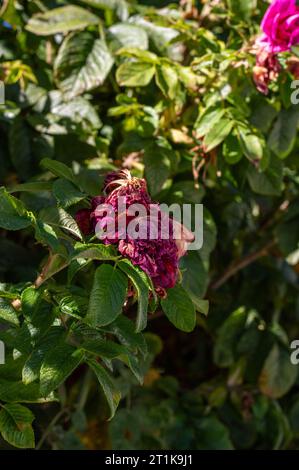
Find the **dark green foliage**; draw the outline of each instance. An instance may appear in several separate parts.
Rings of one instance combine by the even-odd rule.
[[[0,79],[5,82],[6,102],[0,108],[0,340],[5,344],[6,362],[0,366],[0,447],[38,448],[69,449],[279,449],[298,447],[299,420],[298,367],[290,362],[292,340],[299,339],[299,247],[298,108],[290,102],[292,76],[285,69],[266,97],[258,93],[251,77],[255,59],[248,46],[257,32],[266,3],[260,0],[240,1],[235,0],[174,2],[111,0],[46,1],[15,2],[11,0],[0,11]],[[204,203],[203,247],[181,258],[178,284],[159,300],[147,275],[120,256],[114,246],[107,246],[81,233],[74,216],[78,210],[89,207],[91,197],[99,195],[106,172],[122,167],[130,169],[134,176],[146,178],[151,196],[161,203]]]

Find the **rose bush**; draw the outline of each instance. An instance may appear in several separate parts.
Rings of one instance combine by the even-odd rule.
[[[0,105],[0,340],[5,347],[5,364],[0,366],[0,448],[77,449],[282,449],[298,447],[299,417],[298,366],[291,362],[292,341],[299,338],[298,263],[299,222],[298,137],[299,107],[292,103],[293,79],[297,74],[298,2],[253,0],[169,1],[36,0],[0,2],[0,79],[5,83],[5,104]],[[125,197],[125,214],[133,202],[141,203],[148,209],[153,200],[159,217],[161,204],[203,204],[203,248],[185,252],[191,233],[168,218],[169,229],[181,231],[181,239],[134,240],[109,231],[110,214],[99,212],[98,205],[108,202],[114,208],[119,195]],[[148,212],[139,223],[148,230]],[[95,234],[96,226],[105,232],[101,241]]]

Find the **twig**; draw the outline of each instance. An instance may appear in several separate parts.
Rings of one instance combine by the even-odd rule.
[[[154,313],[148,317],[148,321],[150,321],[160,318],[164,315],[164,312],[163,311],[159,311]]]
[[[34,283],[34,285],[36,288],[40,287],[43,283],[44,281],[49,268],[50,267],[52,262],[52,257],[50,253],[48,259],[41,272],[36,279]]]
[[[46,63],[50,65],[52,64],[53,58],[53,49],[52,44],[50,40],[49,40],[47,41],[46,42]]]
[[[195,154],[192,159],[192,169],[195,186],[196,189],[200,188],[199,187],[199,178],[200,172],[202,168],[205,164],[206,162],[203,156],[199,163],[198,162],[197,164],[199,155],[197,154]]]
[[[36,279],[32,285],[32,287],[38,288],[47,280],[47,276],[52,264],[54,256],[50,253],[48,258],[45,264],[42,269],[41,273],[38,275]],[[11,302],[11,304],[16,310],[20,310],[22,305],[21,301],[20,299],[16,299]],[[62,269],[64,269],[65,265],[58,270],[56,271],[58,272]]]
[[[88,368],[85,374],[83,381],[82,387],[79,398],[77,406],[77,410],[83,410],[85,406],[89,393],[90,389],[90,385],[92,381],[93,375],[92,371]]]
[[[8,6],[9,0],[3,0],[2,8],[1,6],[0,9],[0,16],[2,16],[5,12]]]
[[[49,435],[51,433],[52,429],[55,425],[61,418],[64,414],[68,414],[69,412],[69,410],[65,408],[61,410],[57,413],[57,414],[52,420],[49,425],[44,432],[41,438],[36,446],[35,450],[40,450],[45,441]]]
[[[216,281],[211,285],[211,289],[216,290],[219,288],[232,277],[241,270],[245,268],[259,259],[267,255],[272,247],[277,243],[273,240],[267,244],[262,248],[256,252],[252,253],[230,266],[224,274]]]

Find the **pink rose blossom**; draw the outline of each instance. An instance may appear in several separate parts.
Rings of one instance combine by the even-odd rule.
[[[265,48],[270,52],[275,54],[280,52],[289,51],[291,47],[299,43],[299,7],[296,3],[296,0],[274,0],[269,7],[262,21],[261,26],[264,33],[262,37],[259,40],[259,45]]]

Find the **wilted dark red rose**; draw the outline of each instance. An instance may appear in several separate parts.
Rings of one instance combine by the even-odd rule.
[[[84,235],[87,235],[91,233],[92,229],[91,219],[91,215],[92,211],[89,209],[81,209],[76,213],[75,218],[76,221],[81,231]]]
[[[129,171],[122,170],[108,174],[105,180],[103,190],[105,195],[93,198],[90,210],[82,210],[77,213],[76,219],[83,233],[87,234],[96,228],[104,235],[100,238],[106,244],[117,244],[119,252],[125,257],[131,260],[134,265],[138,266],[150,276],[159,295],[164,295],[165,289],[173,287],[177,280],[178,274],[179,258],[185,254],[187,246],[193,239],[193,235],[180,224],[161,211],[159,204],[153,202],[148,193],[145,179],[132,177]],[[144,210],[144,215],[129,214],[133,204],[140,204]],[[141,237],[136,238],[131,236],[127,229],[132,221]],[[152,229],[157,230],[154,238],[149,236]],[[122,202],[122,212],[118,211],[120,198]],[[108,230],[111,222],[115,230]],[[165,228],[168,233],[165,237]]]
[[[269,90],[269,85],[271,82],[276,80],[281,70],[281,67],[278,60],[276,55],[265,48],[259,48],[257,52],[256,59],[256,65],[253,70],[253,78],[258,90],[263,94],[267,95]]]

